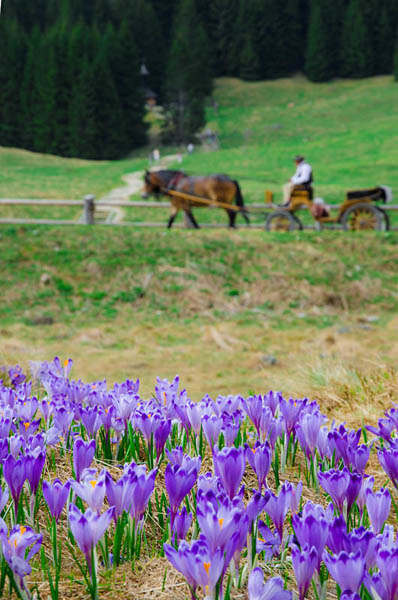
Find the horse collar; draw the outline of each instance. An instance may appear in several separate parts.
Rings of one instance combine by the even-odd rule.
[[[178,184],[181,179],[185,176],[183,172],[180,171],[176,173],[169,182],[168,187],[168,189],[174,189]]]

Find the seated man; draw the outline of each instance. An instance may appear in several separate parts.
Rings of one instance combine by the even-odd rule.
[[[304,157],[300,155],[297,155],[294,160],[296,165],[296,171],[292,178],[283,187],[283,206],[288,206],[290,201],[293,190],[297,187],[300,189],[310,189],[313,181],[312,169],[310,165],[306,162]]]

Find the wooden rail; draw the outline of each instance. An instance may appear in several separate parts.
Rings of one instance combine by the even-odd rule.
[[[165,209],[170,208],[171,203],[163,201],[128,201],[115,198],[111,200],[100,200],[96,202],[94,195],[87,195],[81,200],[75,200],[63,199],[59,200],[49,199],[22,199],[0,198],[0,206],[12,205],[13,206],[59,206],[68,207],[77,206],[83,209],[82,220],[74,220],[24,218],[4,217],[0,217],[0,224],[34,224],[57,225],[91,225],[95,224],[95,208],[98,207],[110,208],[115,207],[138,208],[146,208]],[[121,221],[116,223],[108,222],[99,224],[118,226],[153,227],[165,227],[165,223]],[[261,203],[246,204],[249,213],[259,213],[271,210],[276,207]],[[387,211],[398,211],[398,205],[394,205],[384,204],[383,209]],[[202,224],[202,228],[222,228],[226,225],[218,224]],[[253,224],[249,225],[244,225],[245,228],[258,229],[264,229],[264,224]],[[338,210],[341,205],[329,205],[332,210]],[[305,225],[303,229],[314,229],[315,227],[311,225]],[[209,200],[202,203],[212,206]],[[398,227],[391,227],[392,230],[398,230]],[[234,208],[240,210],[240,206]],[[225,208],[230,207],[225,204]]]

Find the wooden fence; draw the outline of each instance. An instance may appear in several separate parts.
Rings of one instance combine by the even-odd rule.
[[[128,201],[115,198],[111,201],[103,200],[96,201],[94,195],[86,195],[83,200],[76,200],[30,199],[16,199],[0,198],[0,207],[5,205],[20,206],[29,206],[78,207],[82,207],[82,214],[80,219],[76,220],[48,219],[4,217],[0,217],[0,224],[34,224],[57,225],[92,225],[97,224],[119,226],[152,227],[157,227],[164,228],[166,223],[166,218],[163,222],[120,221],[116,222],[111,219],[100,222],[96,221],[96,209],[109,209],[109,213],[112,213],[112,208],[124,207],[141,209],[142,208],[165,209],[170,208],[170,202],[144,201]],[[266,204],[255,203],[246,206],[254,213],[263,213],[271,211]],[[206,228],[225,228],[226,224],[205,223],[200,226]],[[243,225],[243,228],[264,229],[265,217],[263,222],[249,225]],[[383,209],[389,211],[398,211],[398,205],[394,205],[384,204]],[[303,229],[315,229],[315,225],[305,225]],[[332,205],[333,209],[338,209],[340,205]],[[398,230],[398,226],[389,228],[392,230]],[[184,226],[190,226],[186,222]]]

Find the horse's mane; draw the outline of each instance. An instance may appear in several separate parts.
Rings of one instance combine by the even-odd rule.
[[[155,170],[147,172],[146,171],[145,179],[152,174],[154,174],[164,181],[166,183],[169,181],[178,174],[182,174],[184,175],[186,174],[182,171],[178,170]]]

